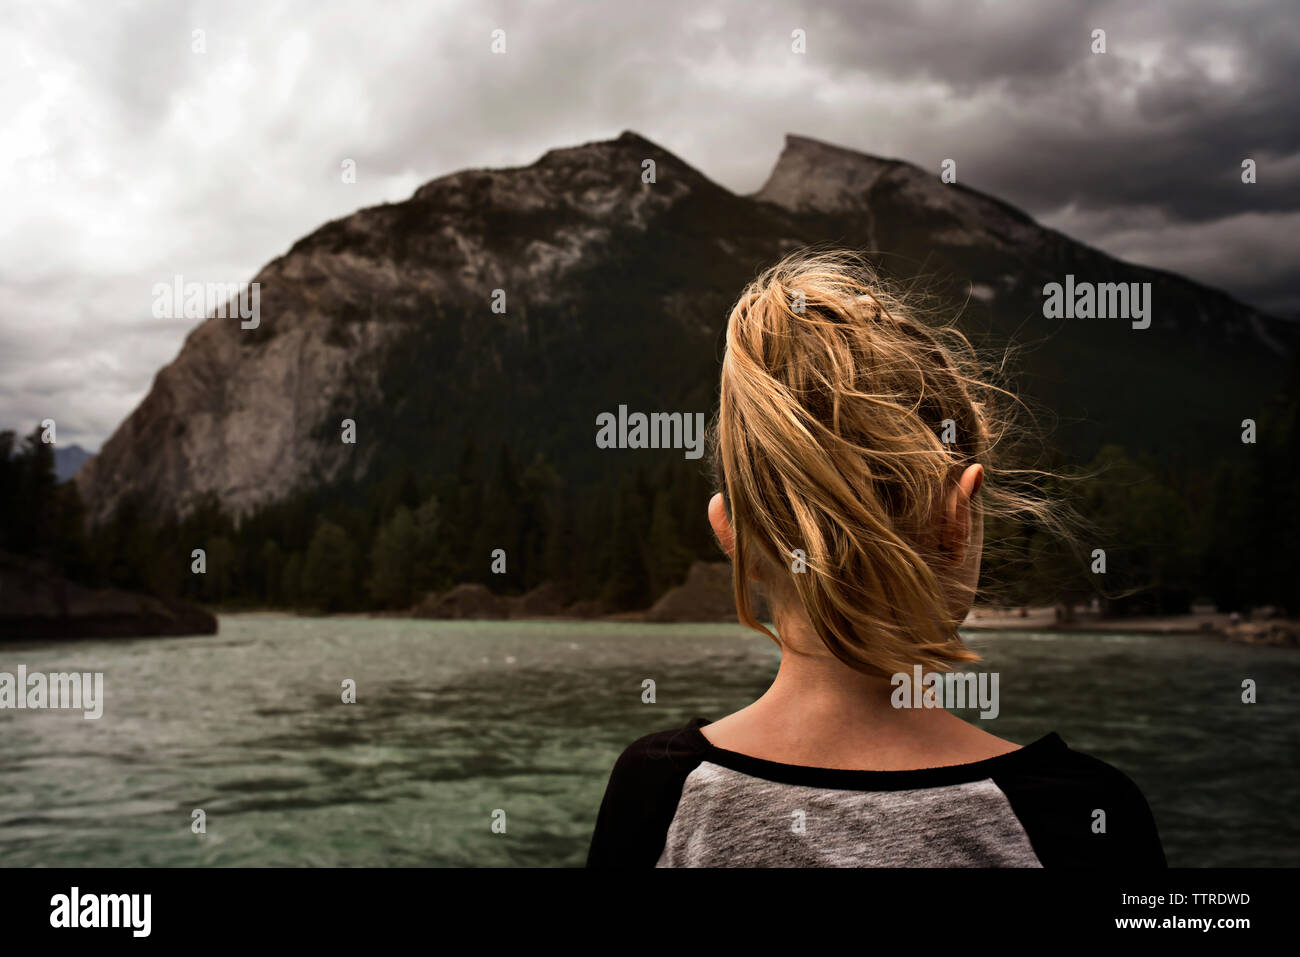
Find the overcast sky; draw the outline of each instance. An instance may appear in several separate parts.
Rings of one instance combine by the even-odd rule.
[[[1187,3],[1083,2],[857,2],[802,4],[764,0],[632,3],[220,2],[61,3],[6,0],[0,10],[0,426],[28,430],[44,417],[56,418],[59,443],[97,448],[144,396],[156,371],[174,357],[194,320],[151,318],[152,285],[180,273],[189,280],[239,283],[325,221],[375,203],[404,199],[428,179],[466,167],[527,165],[548,149],[638,131],[738,193],[759,188],[790,131],[938,170],[944,157],[957,160],[959,181],[1017,204],[1047,224],[1126,259],[1176,270],[1276,313],[1300,315],[1300,54],[1300,20],[1294,0]],[[1258,184],[1242,185],[1239,166],[1247,156],[1258,162]],[[340,163],[356,160],[357,183],[341,183]],[[1092,54],[1092,30],[1105,29],[1107,54]],[[505,30],[506,54],[491,53],[491,32]],[[790,51],[794,29],[806,30],[806,54]]]

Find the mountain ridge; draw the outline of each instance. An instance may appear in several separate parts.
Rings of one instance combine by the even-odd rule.
[[[1065,443],[1082,457],[1118,425],[1140,435],[1150,418],[1130,422],[1106,375],[1133,381],[1179,362],[1208,371],[1237,351],[1223,385],[1255,394],[1287,344],[1285,328],[1274,325],[1272,346],[1242,336],[1245,326],[1284,323],[1181,277],[1127,264],[1048,229],[1000,199],[946,184],[903,160],[888,160],[792,134],[763,187],[746,197],[733,193],[650,140],[628,130],[617,138],[552,149],[527,166],[456,171],[428,181],[403,201],[368,207],[321,225],[261,268],[262,320],[254,331],[215,317],[196,326],[140,404],[75,476],[92,524],[103,522],[131,497],[182,515],[207,495],[237,515],[310,485],[369,481],[393,467],[446,474],[468,435],[483,435],[528,455],[546,449],[573,476],[589,477],[630,460],[599,456],[589,435],[596,413],[613,408],[712,409],[722,328],[732,300],[759,268],[802,244],[831,243],[890,250],[881,267],[901,282],[939,272],[946,300],[970,299],[961,320],[990,341],[1016,337],[1042,306],[1038,287],[1076,265],[1099,278],[1149,276],[1188,316],[1163,316],[1146,343],[1117,327],[1060,325],[1044,332],[1026,373],[1032,392],[1070,426]],[[1180,396],[1142,387],[1138,393],[1156,419],[1186,413]],[[1203,402],[1183,433],[1195,436],[1215,410]],[[360,437],[354,446],[339,441],[341,422],[351,418]],[[1080,399],[1080,358],[1099,380]],[[645,158],[656,163],[656,183],[640,180]],[[505,292],[506,313],[490,308],[497,288]],[[1097,415],[1096,430],[1069,423]]]
[[[869,168],[878,167],[866,187],[867,192],[883,175],[903,174],[914,184],[923,185],[936,196],[950,190],[975,205],[992,209],[1018,226],[1030,231],[1025,240],[1046,236],[1073,244],[1097,256],[1159,277],[1176,280],[1198,288],[1203,294],[1221,297],[1263,321],[1288,322],[1284,317],[1274,316],[1238,300],[1226,291],[1170,270],[1128,262],[1052,227],[1044,226],[1023,210],[998,197],[962,183],[942,184],[937,176],[906,160],[880,157],[804,135],[787,134],[781,155],[764,185],[750,196],[760,201],[768,202],[793,212],[829,213],[839,215],[857,211],[841,204],[827,205],[806,201],[798,191],[807,190],[812,182],[810,160],[821,160],[816,168],[826,170],[828,157],[839,160],[839,165],[856,162]],[[1263,343],[1281,357],[1289,354],[1285,344],[1270,336],[1260,323],[1254,328]],[[865,206],[865,196],[858,205]]]

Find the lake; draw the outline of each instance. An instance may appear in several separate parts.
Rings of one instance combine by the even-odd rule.
[[[774,675],[778,656],[771,642],[736,625],[661,625],[597,622],[467,622],[225,615],[218,636],[25,644],[0,647],[0,670],[104,672],[104,717],[85,721],[80,711],[0,710],[0,866],[101,866],[581,866],[610,766],[623,747],[642,734],[684,723],[692,715],[719,717],[754,700]],[[1114,764],[1135,779],[1149,798],[1172,866],[1297,866],[1300,828],[1290,805],[1298,786],[1296,717],[1300,704],[1300,656],[1292,651],[1231,645],[1210,637],[978,633],[968,639],[1000,676],[1001,714],[983,727],[1022,744],[1056,729],[1070,745]],[[1239,703],[1244,678],[1258,682],[1258,705]],[[642,704],[642,681],[656,681],[657,704]],[[356,682],[356,704],[340,700],[345,678]],[[206,815],[206,834],[190,830],[196,808]],[[491,831],[496,810],[505,811],[506,834]]]

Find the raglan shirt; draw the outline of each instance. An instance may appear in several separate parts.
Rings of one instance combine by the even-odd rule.
[[[715,748],[699,729],[710,721],[697,717],[681,728],[647,735],[627,748],[615,764],[598,815],[588,855],[588,867],[982,867],[1163,868],[1167,864],[1150,809],[1137,786],[1114,766],[1070,749],[1056,732],[1008,754],[969,764],[904,771],[838,770],[782,764]]]

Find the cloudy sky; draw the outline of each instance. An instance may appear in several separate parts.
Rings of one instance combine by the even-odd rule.
[[[1300,316],[1300,85],[1300,18],[1293,0],[1164,3],[1110,2],[791,2],[519,3],[359,2],[5,1],[0,18],[0,426],[27,430],[47,416],[57,421],[59,443],[97,447],[144,396],[156,371],[174,357],[194,320],[151,318],[152,286],[177,274],[199,281],[240,282],[323,222],[377,202],[400,200],[431,178],[466,167],[527,165],[547,149],[638,131],[738,193],[759,188],[790,131],[937,169],[942,158],[956,158],[960,181],[1019,205],[1049,225],[1124,258],[1176,270],[1280,315]],[[1258,184],[1241,184],[1241,160],[1258,162]],[[1094,29],[1106,30],[1106,55],[1090,52]],[[490,52],[494,29],[505,30],[506,54]],[[806,31],[806,54],[790,51],[795,28]],[[357,182],[340,181],[345,159],[356,160]]]

